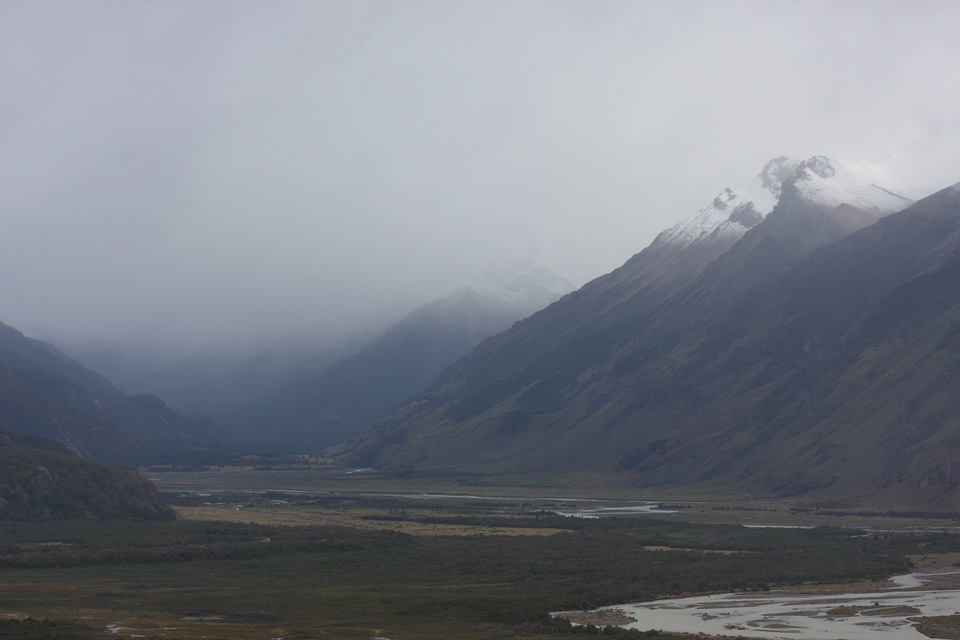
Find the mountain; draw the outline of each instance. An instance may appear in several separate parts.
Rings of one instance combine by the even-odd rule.
[[[62,445],[43,438],[8,433],[0,427],[0,519],[11,520],[91,519],[108,520],[169,520],[175,517],[174,511],[164,504],[155,487],[145,478],[130,470],[80,459]]]
[[[66,356],[50,343],[28,338],[14,328],[0,323],[0,362],[9,367],[32,373],[54,382],[66,382],[81,391],[106,398],[122,398],[124,394],[99,375],[89,370],[78,362]]]
[[[813,253],[789,270],[750,291],[710,329],[700,334],[700,358],[686,362],[686,371],[677,373],[692,387],[708,388],[712,376],[727,378],[726,396],[704,408],[696,419],[701,428],[711,422],[713,434],[696,444],[682,426],[673,430],[671,452],[658,462],[637,460],[637,467],[662,470],[698,449],[699,479],[736,475],[737,481],[773,494],[792,494],[816,490],[827,496],[892,496],[902,504],[916,502],[954,508],[959,499],[960,475],[953,462],[960,451],[960,405],[954,381],[960,361],[960,289],[960,192],[954,187],[930,196],[909,208]],[[736,408],[752,411],[724,429],[719,425]]]
[[[183,412],[209,416],[222,425],[229,441],[237,446],[262,448],[285,453],[306,453],[340,442],[411,396],[428,388],[445,367],[470,352],[481,340],[509,327],[512,323],[540,309],[574,287],[547,269],[516,263],[489,268],[471,284],[459,288],[446,297],[420,306],[362,347],[338,358],[333,350],[321,354],[273,348],[234,363],[226,359],[196,358],[137,382],[136,388],[155,392]]]
[[[461,287],[445,298],[421,306],[395,324],[358,352],[313,375],[298,374],[275,396],[264,402],[245,407],[243,417],[237,416],[232,424],[246,424],[250,438],[259,438],[263,445],[293,452],[313,451],[340,442],[413,395],[429,388],[443,369],[465,355],[485,338],[509,327],[513,322],[545,306],[572,286],[548,270],[532,268],[520,269],[511,267],[489,268],[483,278],[472,286]],[[263,425],[271,426],[263,432]]]
[[[51,344],[31,339],[9,326],[0,324],[0,420],[10,432],[47,438],[62,443],[71,451],[83,457],[101,461],[135,465],[150,457],[156,450],[188,447],[199,443],[201,425],[178,415],[154,396],[128,396],[101,377],[63,354]]]
[[[954,459],[960,443],[951,375],[960,362],[957,272],[960,193],[951,187],[913,204],[881,181],[887,176],[864,165],[817,157],[801,162],[774,160],[756,182],[777,200],[770,210],[751,190],[728,191],[693,218],[660,235],[653,244],[622,266],[484,343],[445,372],[434,385],[334,451],[347,464],[428,472],[611,471],[630,474],[637,486],[681,486],[764,495],[803,495],[829,500],[917,501],[954,507],[960,502]],[[702,257],[704,244],[718,254],[711,261]]]

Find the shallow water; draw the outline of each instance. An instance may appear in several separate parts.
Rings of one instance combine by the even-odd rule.
[[[567,517],[575,517],[589,519],[597,519],[604,516],[644,514],[660,515],[677,513],[676,510],[662,509],[659,502],[651,501],[645,501],[637,504],[593,507],[579,507],[574,510],[565,509],[552,511],[556,514]]]
[[[853,640],[882,638],[888,640],[929,640],[918,632],[908,618],[924,616],[960,614],[960,590],[902,590],[924,581],[922,573],[896,578],[893,590],[868,593],[805,595],[738,593],[620,605],[603,609],[621,611],[637,621],[617,626],[630,629],[766,638],[802,638],[806,640]]]

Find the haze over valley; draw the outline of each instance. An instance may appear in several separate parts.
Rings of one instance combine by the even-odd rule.
[[[907,13],[897,2],[800,4],[627,2],[411,3],[123,3],[93,0],[79,4],[11,2],[2,7],[1,71],[8,90],[4,106],[4,158],[0,171],[4,231],[0,251],[3,297],[0,321],[68,351],[121,385],[129,378],[154,373],[200,351],[252,354],[276,342],[334,348],[342,341],[367,341],[418,307],[476,282],[488,267],[520,261],[553,272],[576,287],[613,270],[671,226],[702,208],[724,187],[746,184],[772,156],[806,159],[819,154],[871,163],[954,128],[959,99],[953,79],[953,7],[940,1]],[[921,198],[952,181],[928,176]],[[936,170],[949,160],[931,153],[925,161]]]

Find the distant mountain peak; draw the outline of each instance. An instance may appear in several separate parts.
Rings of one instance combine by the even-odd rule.
[[[554,301],[563,295],[575,289],[573,284],[558,274],[544,267],[522,260],[516,260],[509,263],[490,265],[477,277],[468,284],[461,285],[452,293],[451,297],[471,295],[490,301],[495,301],[523,308],[526,313],[535,311]]]

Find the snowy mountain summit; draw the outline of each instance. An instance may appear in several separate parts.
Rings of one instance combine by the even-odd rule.
[[[791,190],[797,197],[808,202],[829,207],[836,207],[845,204],[883,215],[901,210],[914,201],[886,185],[890,180],[882,170],[854,161],[842,161],[824,156],[815,156],[803,162],[781,156],[770,160],[759,174],[745,187],[737,189],[725,188],[711,203],[696,214],[661,233],[653,243],[685,247],[722,241],[728,243],[734,241],[765,218],[775,207],[785,189]]]
[[[695,215],[682,221],[659,235],[654,242],[686,246],[695,245],[721,239],[728,240],[737,238],[759,222],[771,212],[779,198],[783,182],[795,174],[801,163],[782,156],[769,161],[761,172],[747,186],[737,189],[726,188],[707,206],[703,208]]]
[[[468,284],[461,285],[451,294],[451,298],[474,298],[488,305],[514,308],[522,314],[517,319],[542,308],[576,288],[572,283],[549,269],[518,259],[505,264],[489,265]]]

